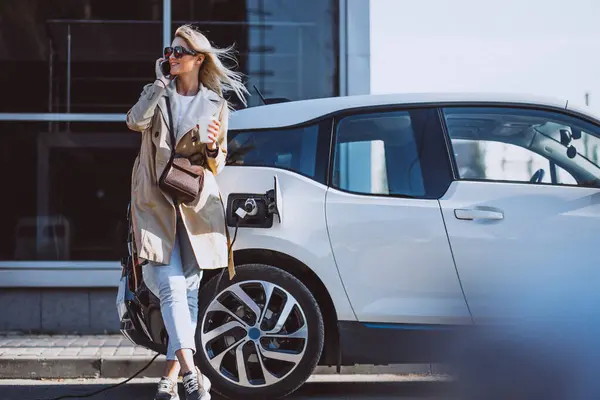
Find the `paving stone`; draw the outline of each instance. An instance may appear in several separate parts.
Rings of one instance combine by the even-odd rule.
[[[20,339],[18,340],[11,340],[7,347],[18,347],[23,346],[26,340]]]
[[[134,350],[134,355],[145,355],[154,354],[154,352],[150,350],[140,347],[135,347]]]
[[[105,344],[106,343],[106,339],[102,338],[103,339],[99,338],[94,337],[94,338],[89,340],[88,345],[95,346],[101,346]]]
[[[45,348],[43,353],[42,354],[43,357],[49,357],[58,356],[62,350],[63,348],[61,347],[57,347],[59,348]]]
[[[77,354],[82,357],[93,356],[100,356],[100,348],[98,347],[87,347],[87,348],[80,349],[82,350]]]
[[[63,348],[61,352],[60,351],[59,356],[76,356],[80,353],[81,349],[79,348],[73,348],[65,347],[67,348]]]
[[[3,356],[15,356],[22,355],[24,354],[23,350],[14,348],[8,348],[3,352]]]
[[[0,377],[11,379],[44,378],[91,378],[95,377],[126,378],[147,364],[156,353],[140,346],[136,346],[120,335],[92,336],[62,335],[46,336],[41,337],[33,336],[0,336]],[[383,373],[400,375],[415,374],[431,376],[441,372],[439,364],[433,367],[429,364],[406,365],[342,367],[342,374],[379,374]],[[161,355],[143,375],[150,377],[159,377],[164,367],[164,356]],[[316,374],[336,374],[336,367],[317,367]]]
[[[114,355],[118,348],[117,346],[103,346],[100,350],[100,355],[103,356],[110,356]]]
[[[106,340],[104,344],[106,346],[118,346],[124,341],[120,338],[117,338],[111,337],[107,339]]]
[[[71,339],[68,338],[64,339],[60,339],[52,342],[52,345],[56,346],[60,346],[64,347],[72,345],[75,339]]]
[[[135,351],[131,348],[118,348],[115,353],[115,356],[132,356],[134,352]]]
[[[76,346],[83,347],[87,346],[89,342],[89,338],[84,336],[83,337],[77,338],[74,339],[70,345],[72,346]]]
[[[43,353],[44,349],[43,347],[29,347],[31,348],[24,349],[24,354],[29,355],[40,355]]]

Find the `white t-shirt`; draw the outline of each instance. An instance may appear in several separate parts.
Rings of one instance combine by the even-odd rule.
[[[177,132],[179,131],[179,127],[185,116],[188,113],[191,103],[195,96],[185,96],[175,93],[175,99],[178,104],[178,114],[176,118],[175,125],[175,131]],[[181,132],[181,134],[185,134],[185,132]]]

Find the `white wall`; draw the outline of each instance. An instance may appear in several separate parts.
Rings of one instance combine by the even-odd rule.
[[[583,103],[585,91],[590,91],[590,107],[600,116],[600,0],[420,0],[416,1],[394,0],[370,0],[370,15],[371,93],[442,91],[519,92],[564,98],[575,103]]]

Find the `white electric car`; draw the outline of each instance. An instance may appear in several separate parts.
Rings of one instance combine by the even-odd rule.
[[[554,278],[578,276],[596,265],[600,218],[600,120],[561,101],[502,95],[396,95],[355,96],[279,103],[244,109],[233,114],[229,125],[228,165],[218,178],[232,235],[238,230],[234,245],[237,274],[232,282],[222,273],[206,274],[201,289],[197,336],[199,368],[212,380],[214,389],[229,398],[271,399],[287,395],[302,385],[317,365],[385,364],[409,362],[432,362],[442,358],[456,328],[483,323],[514,297],[515,286],[523,289],[527,283],[541,283],[545,270]],[[123,258],[123,277],[129,283],[121,316],[122,332],[135,343],[165,354],[167,338],[157,300],[142,283],[135,255]]]

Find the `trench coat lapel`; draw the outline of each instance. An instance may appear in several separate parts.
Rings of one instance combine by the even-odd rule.
[[[195,127],[201,117],[210,116],[216,116],[219,110],[220,97],[218,95],[201,84],[198,93],[192,101],[186,115],[183,118],[177,129],[177,142],[189,131]]]
[[[180,125],[176,130],[176,146],[186,133],[195,127],[201,117],[212,115],[216,116],[220,108],[222,100],[220,96],[200,83],[199,91],[192,101],[189,108]],[[175,101],[176,85],[174,79],[166,89],[165,95],[159,101],[158,106],[168,129],[170,129],[166,100],[164,97],[169,95],[171,106],[171,111],[173,116],[178,115],[179,109],[179,103]]]

